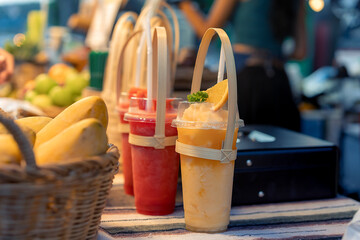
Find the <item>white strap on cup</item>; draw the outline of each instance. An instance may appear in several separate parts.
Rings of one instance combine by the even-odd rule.
[[[167,146],[174,146],[176,142],[177,138],[177,136],[166,137],[160,136],[159,137],[155,136],[147,136],[149,137],[132,134],[129,134],[129,143],[134,145],[146,147],[153,147],[156,149],[162,149]]]
[[[176,146],[176,150],[178,153],[195,157],[204,158],[215,160],[225,163],[236,159],[236,150],[232,149],[234,133],[235,131],[235,123],[239,120],[237,104],[237,83],[235,63],[232,49],[230,41],[225,31],[219,28],[209,28],[205,33],[200,44],[196,60],[192,82],[191,93],[199,92],[200,88],[207,51],[212,38],[216,33],[219,37],[222,44],[222,49],[225,59],[228,81],[229,96],[228,99],[228,119],[225,140],[223,141],[221,149],[214,149],[195,146],[190,146],[177,141]]]
[[[182,143],[177,140],[176,142],[176,146],[175,151],[182,154],[193,157],[201,158],[205,159],[221,161],[219,162],[223,163],[227,163],[231,161],[236,159],[237,155],[237,150],[227,149],[229,150],[221,149],[221,150],[202,147],[190,145]]]
[[[166,31],[164,27],[156,27],[155,30],[152,44],[153,46],[153,61],[158,63],[153,65],[155,69],[148,69],[150,70],[157,71],[157,78],[153,79],[154,82],[158,78],[157,87],[158,91],[157,92],[156,115],[155,132],[154,136],[142,136],[136,135],[129,133],[129,142],[134,145],[142,146],[147,147],[153,147],[156,149],[163,149],[167,146],[175,145],[175,142],[178,136],[165,137],[165,124],[166,102],[166,91],[163,90],[167,88],[166,87],[168,74],[167,73],[167,63],[168,59],[167,44]]]

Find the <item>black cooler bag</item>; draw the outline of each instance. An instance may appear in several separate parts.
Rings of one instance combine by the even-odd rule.
[[[337,191],[338,159],[338,148],[332,143],[278,127],[261,125],[250,125],[239,129],[239,135],[237,145],[238,151],[235,166],[232,205],[236,206],[239,205],[265,203],[304,200],[336,197]]]

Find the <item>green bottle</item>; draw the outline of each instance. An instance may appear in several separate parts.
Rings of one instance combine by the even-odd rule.
[[[103,81],[108,53],[107,51],[91,51],[89,55],[89,62],[90,80],[89,87],[95,90],[102,91],[103,85]]]

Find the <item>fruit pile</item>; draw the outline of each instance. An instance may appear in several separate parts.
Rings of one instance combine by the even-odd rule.
[[[89,76],[88,72],[79,72],[75,69],[63,63],[59,63],[54,65],[49,69],[48,73],[43,73],[39,75],[32,81],[28,82],[25,88],[26,94],[25,92],[24,99],[41,108],[47,108],[52,106],[65,107],[70,105],[80,99],[83,89],[88,86],[89,82]]]
[[[105,154],[108,148],[108,141],[106,132],[108,121],[108,115],[106,105],[100,97],[92,96],[80,100],[68,107],[53,119],[48,117],[28,117],[15,120],[33,146],[37,164],[40,165],[54,163],[64,163],[69,162],[77,158],[82,158],[97,155]],[[19,149],[11,134],[8,133],[5,127],[0,124],[0,140],[2,144],[0,144],[0,164],[15,164],[20,165],[22,157]]]

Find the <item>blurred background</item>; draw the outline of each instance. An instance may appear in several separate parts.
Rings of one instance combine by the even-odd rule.
[[[285,67],[290,79],[291,87],[301,114],[301,132],[322,139],[335,143],[340,149],[339,184],[339,192],[359,200],[360,192],[360,136],[360,0],[306,0],[306,26],[308,45],[306,58],[300,61],[287,61]],[[16,64],[13,82],[17,88],[24,88],[28,81],[33,79],[41,73],[46,72],[55,64],[62,62],[70,64],[80,72],[86,75],[88,52],[85,46],[86,33],[93,14],[93,0],[0,0],[0,47],[6,49],[14,55]],[[180,48],[179,67],[176,75],[175,94],[181,95],[188,92],[190,87],[192,72],[191,68],[199,41],[186,19],[176,7],[176,1],[168,1],[174,8],[180,22]],[[209,56],[206,61],[207,70],[205,77],[211,81],[216,80],[219,48],[218,44],[213,44]],[[117,15],[118,18],[123,11],[132,11],[139,12],[144,4],[142,0],[129,0]],[[0,90],[0,96],[5,97],[16,93],[3,86]],[[290,39],[283,44],[283,51],[287,51],[293,47],[293,43]]]

